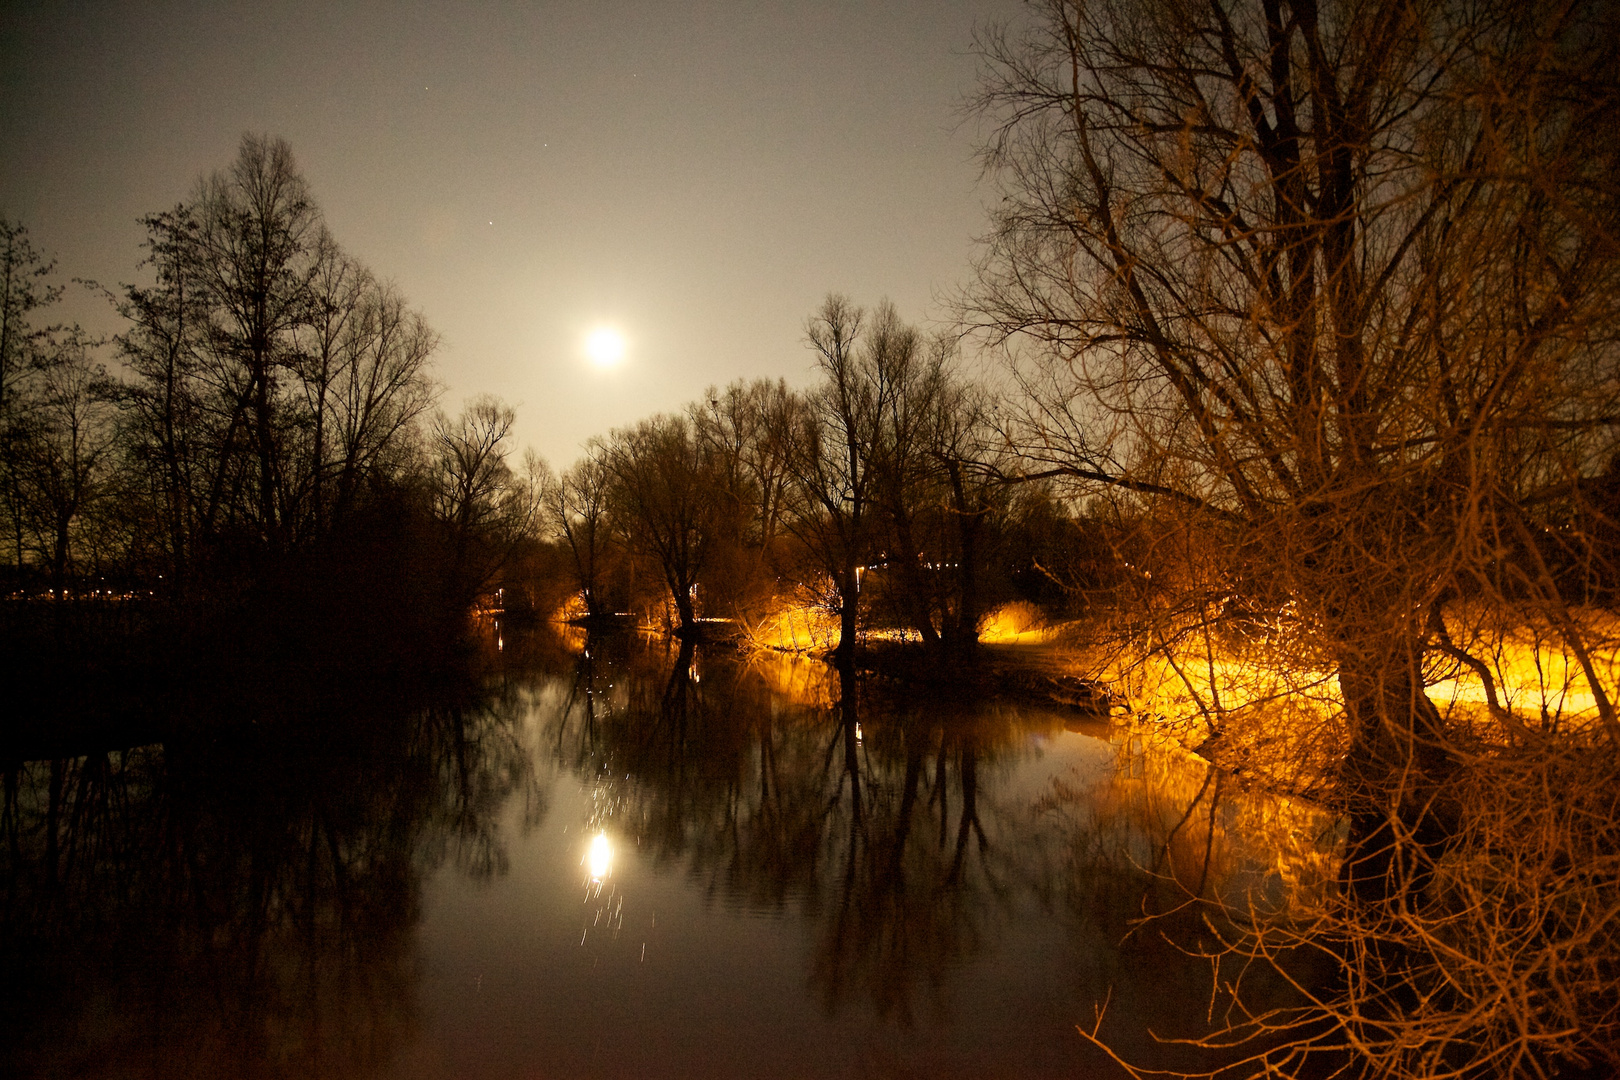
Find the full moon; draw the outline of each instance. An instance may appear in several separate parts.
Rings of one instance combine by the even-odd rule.
[[[592,363],[598,368],[610,368],[617,365],[624,357],[626,350],[626,340],[622,333],[612,327],[597,327],[588,334],[585,341],[585,350]]]

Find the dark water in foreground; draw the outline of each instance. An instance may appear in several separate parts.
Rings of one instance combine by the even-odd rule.
[[[160,744],[6,765],[0,921],[0,1065],[24,1075],[241,1077],[1110,1076],[1118,1072],[1074,1030],[1108,1000],[1102,1035],[1148,1065],[1198,1063],[1150,1036],[1197,1034],[1209,1009],[1210,968],[1165,940],[1198,944],[1193,912],[1138,926],[1196,893],[1278,900],[1307,870],[1320,822],[1305,811],[1247,797],[1199,763],[1071,712],[936,695],[847,694],[824,664],[682,653],[659,642],[512,637],[493,627],[481,671],[408,693],[376,684],[279,700],[275,686],[244,687],[240,714],[180,727]]]

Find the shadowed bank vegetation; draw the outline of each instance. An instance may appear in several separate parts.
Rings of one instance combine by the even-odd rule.
[[[438,391],[429,366],[438,337],[392,286],[345,253],[329,234],[284,141],[248,136],[232,166],[201,179],[188,200],[145,218],[144,282],[107,293],[127,327],[110,341],[91,341],[80,329],[46,323],[61,287],[20,224],[4,223],[0,236],[0,438],[3,442],[7,623],[37,624],[36,602],[50,607],[59,621],[118,623],[105,609],[140,599],[213,610],[246,604],[259,612],[315,601],[340,616],[373,600],[380,615],[421,608],[451,626],[529,543],[544,467],[532,459],[514,470],[509,435],[514,413],[491,399],[475,399],[458,418],[435,412]]]
[[[21,1075],[346,1077],[383,1074],[416,1033],[416,943],[423,877],[448,859],[475,878],[501,872],[506,857],[495,816],[514,793],[523,796],[531,821],[546,811],[516,733],[517,703],[500,683],[465,658],[408,683],[325,678],[312,688],[296,664],[235,685],[171,686],[146,743],[131,744],[130,716],[112,735],[0,759],[0,964],[12,989],[0,1028],[9,1068]],[[153,710],[144,685],[106,696],[108,709]],[[14,713],[13,721],[53,730],[61,711]]]

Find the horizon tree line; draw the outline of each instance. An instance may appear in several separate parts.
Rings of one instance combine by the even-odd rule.
[[[62,290],[20,223],[0,222],[0,406],[7,558],[16,589],[37,569],[55,597],[107,576],[179,598],[196,596],[377,531],[379,513],[436,550],[447,597],[468,602],[530,531],[538,502],[537,465],[511,466],[511,410],[488,398],[474,399],[456,419],[436,410],[441,392],[430,371],[439,336],[393,286],[342,250],[325,225],[284,140],[247,135],[233,164],[200,179],[188,200],[143,218],[146,283],[102,291],[127,323],[109,342],[95,342],[76,326],[39,325]]]
[[[1051,580],[1037,565],[1042,558],[1055,565],[1082,530],[1059,498],[1046,485],[1021,483],[1012,453],[995,426],[988,393],[960,374],[953,337],[924,335],[885,301],[870,312],[833,293],[806,323],[818,380],[801,392],[778,380],[739,381],[711,390],[680,413],[661,414],[589,441],[580,460],[562,472],[546,496],[546,522],[566,549],[584,618],[598,620],[640,606],[681,636],[698,633],[705,616],[753,626],[784,606],[818,607],[837,623],[835,656],[848,660],[867,629],[896,630],[934,650],[971,652],[989,608],[1019,596],[1040,596]]]
[[[200,178],[188,200],[142,218],[144,283],[101,290],[127,324],[107,342],[43,320],[62,288],[21,224],[6,221],[0,234],[0,435],[4,440],[5,547],[14,591],[32,586],[58,597],[139,586],[172,598],[206,597],[381,533],[433,550],[445,599],[462,606],[500,585],[553,613],[559,563],[569,567],[585,616],[637,609],[692,635],[706,616],[754,624],[782,603],[820,605],[839,621],[839,655],[847,657],[869,624],[901,629],[934,647],[971,650],[986,606],[1013,594],[1004,554],[1018,516],[1035,508],[1050,541],[1069,516],[1049,490],[1009,491],[1009,449],[989,421],[988,395],[959,374],[954,339],[909,326],[886,301],[870,312],[832,294],[806,324],[818,383],[800,392],[779,381],[735,382],[676,413],[652,417],[588,442],[582,459],[556,477],[537,455],[514,461],[511,408],[484,396],[448,418],[430,367],[439,336],[394,287],[344,251],[330,234],[285,141],[248,134],[231,166]],[[1051,585],[1021,551],[1025,593]]]

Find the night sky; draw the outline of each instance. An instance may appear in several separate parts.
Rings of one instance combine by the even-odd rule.
[[[337,240],[382,277],[393,279],[445,338],[436,366],[448,409],[485,390],[519,405],[519,437],[562,467],[586,437],[695,398],[707,384],[778,374],[801,386],[810,378],[803,321],[829,290],[869,303],[887,295],[913,321],[945,317],[942,299],[965,278],[986,218],[962,102],[974,85],[973,28],[1017,14],[1015,0],[944,3],[710,3],[553,2],[528,4],[8,3],[0,8],[0,214],[25,222],[37,246],[58,257],[58,274],[114,284],[136,280],[141,216],[184,200],[201,174],[229,164],[245,131],[286,137]],[[630,355],[612,372],[592,368],[581,347],[586,331],[604,322],[623,329]],[[104,302],[81,288],[55,313],[105,333],[120,328]]]

